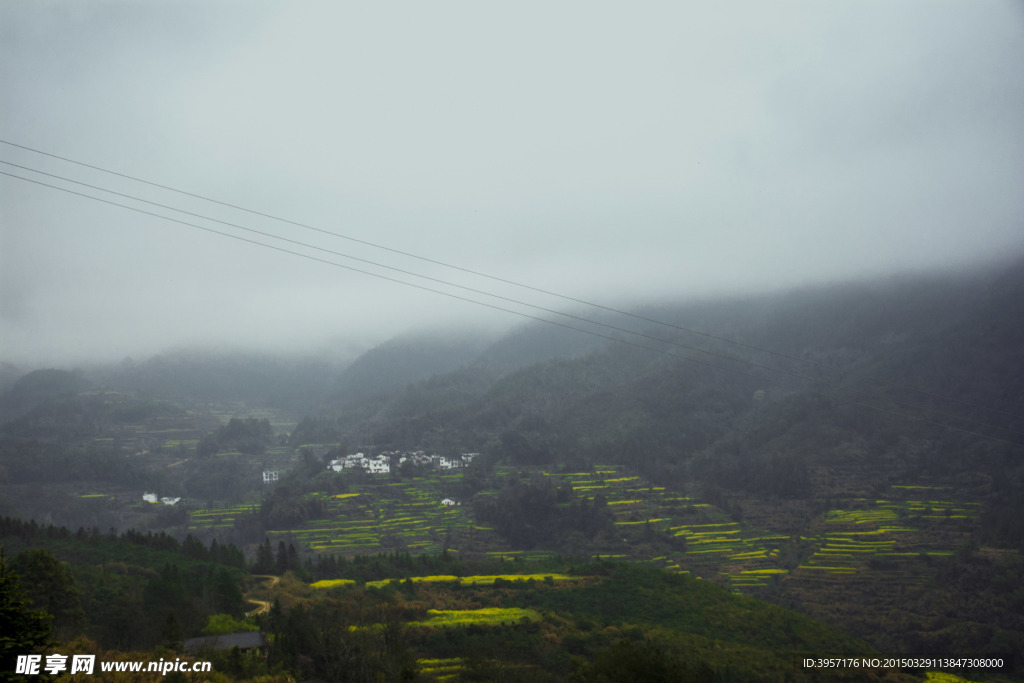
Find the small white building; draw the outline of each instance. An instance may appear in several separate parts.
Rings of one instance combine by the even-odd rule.
[[[180,497],[163,497],[159,500],[165,505],[173,506],[177,504],[181,499]]]
[[[279,481],[279,475],[278,471],[263,471],[263,483],[268,484]]]
[[[386,452],[374,457],[367,458],[362,452],[348,455],[341,458],[331,460],[326,468],[337,473],[349,468],[361,468],[369,474],[385,474],[390,473],[391,466],[390,464],[392,456]]]
[[[386,474],[390,472],[390,464],[382,459],[367,459],[363,461],[365,469],[371,474]]]
[[[441,502],[442,507],[443,506],[453,506],[457,505],[457,502],[450,498],[444,498]]]
[[[158,497],[156,493],[145,492],[143,495],[143,500],[148,503],[155,504],[158,502]]]

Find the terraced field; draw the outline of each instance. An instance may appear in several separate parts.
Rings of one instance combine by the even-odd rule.
[[[509,625],[518,623],[523,620],[532,621],[537,621],[541,619],[541,615],[535,610],[523,608],[488,607],[484,608],[465,610],[440,610],[432,609],[428,610],[428,619],[418,622],[412,622],[410,626],[437,628],[442,627],[461,627],[473,625]]]
[[[493,585],[498,579],[509,582],[524,581],[544,581],[548,582],[573,580],[580,578],[556,573],[543,573],[539,574],[515,574],[458,576],[450,575],[415,576],[406,580],[416,583],[457,583],[463,585]],[[386,579],[375,581],[366,582],[366,587],[383,587],[398,579]],[[310,585],[317,587],[333,587],[334,583],[330,581],[321,581]]]
[[[419,659],[416,662],[418,670],[421,676],[425,676],[432,680],[449,680],[455,678],[464,669],[464,663],[462,658],[454,657],[456,658],[441,658]]]
[[[649,484],[639,476],[630,476],[613,467],[605,467],[589,473],[548,474],[559,479],[559,485],[571,484],[577,494],[593,498],[598,492],[604,497],[615,516],[615,529],[630,552],[602,557],[621,557],[658,565],[672,571],[697,571],[703,575],[717,575],[736,589],[760,587],[769,584],[773,575],[787,572],[778,567],[779,548],[789,540],[787,536],[776,534],[733,521],[725,514],[710,504],[698,502],[693,498]],[[678,550],[660,555],[638,556],[636,552],[653,534],[678,539]]]
[[[197,510],[190,512],[189,530],[204,530],[230,528],[234,526],[234,522],[237,516],[253,512],[257,509],[254,505],[248,503],[228,507]]]
[[[604,559],[627,559],[715,579],[738,591],[756,593],[784,581],[803,586],[844,579],[926,557],[953,554],[979,519],[980,503],[951,500],[951,491],[911,483],[892,487],[884,500],[852,499],[842,502],[844,507],[827,511],[812,524],[808,535],[794,537],[736,521],[716,507],[655,485],[615,467],[603,467],[590,472],[564,473],[543,472],[559,487],[571,485],[576,496],[592,499],[602,495],[614,516],[615,542],[594,553]],[[553,557],[553,550],[524,550],[512,548],[489,527],[474,523],[469,506],[444,506],[440,504],[463,474],[434,472],[398,482],[369,476],[352,482],[347,494],[312,493],[323,503],[326,515],[297,529],[270,532],[272,542],[285,538],[316,553],[369,554],[399,550],[417,553],[461,552],[513,560],[535,560]],[[253,510],[249,505],[195,511],[191,515],[191,529],[217,529],[230,527],[238,515]],[[513,476],[513,470],[498,469],[501,474]],[[523,477],[536,476],[535,472],[519,472]]]
[[[706,576],[716,575],[735,589],[743,591],[763,588],[792,573],[780,564],[781,551],[794,543],[810,550],[808,556],[791,572],[802,578],[854,574],[909,559],[952,555],[966,540],[980,513],[980,503],[948,500],[948,490],[918,485],[892,486],[889,499],[877,500],[856,499],[849,501],[853,509],[830,509],[815,526],[813,536],[796,538],[736,522],[711,505],[694,503],[687,497],[668,495],[658,487],[621,487],[621,479],[610,478],[601,484],[588,483],[589,490],[601,490],[616,514],[616,526],[627,538],[644,525],[686,540],[685,551],[661,559],[667,569],[690,568]],[[696,514],[697,522],[689,522]]]
[[[814,553],[797,568],[803,574],[818,572],[829,574],[855,574],[874,566],[890,566],[899,559],[950,555],[968,538],[970,525],[978,520],[981,503],[909,498],[929,491],[936,492],[932,487],[904,485],[891,487],[893,499],[874,500],[856,499],[850,501],[856,508],[829,510],[813,537],[801,539],[813,543]]]
[[[362,554],[400,550],[418,553],[438,553],[446,549],[454,551],[469,544],[497,545],[501,543],[493,531],[485,527],[475,526],[463,506],[442,506],[445,487],[461,475],[433,474],[399,482],[381,481],[370,479],[352,485],[349,493],[338,494],[314,493],[324,506],[325,518],[308,523],[301,528],[267,532],[273,542],[285,537],[315,552],[328,552],[346,555]],[[192,512],[192,528],[205,529],[231,526],[237,514],[252,509],[244,505],[234,507]]]

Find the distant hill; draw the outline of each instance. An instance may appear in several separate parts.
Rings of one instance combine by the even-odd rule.
[[[0,424],[21,417],[49,400],[64,396],[69,396],[88,387],[89,383],[81,373],[58,369],[43,369],[30,372],[19,379],[0,398]]]
[[[220,352],[197,350],[185,350],[161,354],[140,362],[127,360],[119,365],[95,368],[89,374],[98,383],[118,390],[135,392],[141,397],[182,399],[193,401],[233,401],[279,408],[300,415],[327,398],[332,390],[332,378],[343,366],[340,362],[318,357],[291,357],[266,353]]]
[[[602,347],[606,340],[563,327],[541,323],[531,323],[519,327],[490,344],[479,356],[478,362],[506,371],[559,358],[571,358],[591,352]],[[570,319],[560,319],[557,321],[573,327],[586,327]]]
[[[531,324],[518,327],[494,340],[493,335],[456,331],[447,334],[427,333],[405,335],[388,341],[366,352],[342,371],[336,380],[337,388],[331,398],[332,405],[346,405],[370,398],[394,397],[416,384],[440,378],[450,373],[485,378],[489,381],[520,368],[559,358],[572,358],[599,349],[605,340],[560,327],[543,324]]]
[[[451,449],[489,449],[523,464],[621,463],[664,483],[701,481],[714,486],[787,497],[812,497],[833,492],[826,483],[830,466],[858,472],[853,488],[880,485],[895,477],[927,474],[951,479],[980,469],[1014,489],[1024,486],[1019,447],[1024,435],[1024,262],[999,272],[917,276],[801,289],[787,293],[650,308],[643,317],[667,321],[676,328],[644,323],[644,337],[634,341],[673,355],[623,345],[533,325],[504,337],[456,370],[410,385],[395,396],[346,408],[353,443],[371,441],[382,446],[409,447],[435,441],[440,432]],[[418,357],[407,344],[401,353]],[[616,325],[637,326],[634,318]],[[967,452],[988,454],[980,460]]]
[[[450,372],[475,360],[486,346],[489,340],[467,332],[454,332],[450,334],[420,334],[403,336],[390,340],[371,349],[357,358],[347,367],[339,373],[334,381],[330,398],[332,404],[341,405],[376,396],[393,395],[412,383]]]

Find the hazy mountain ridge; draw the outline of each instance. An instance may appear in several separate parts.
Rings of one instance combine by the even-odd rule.
[[[890,651],[939,651],[948,643],[982,652],[1009,652],[1020,643],[1019,553],[1007,549],[1024,547],[1024,469],[1020,458],[1022,347],[1021,267],[982,277],[912,278],[660,308],[647,315],[748,345],[649,325],[647,334],[695,348],[684,349],[650,339],[642,341],[673,355],[605,342],[583,354],[553,345],[547,359],[518,366],[484,361],[489,351],[436,353],[436,337],[421,354],[410,337],[367,355],[366,369],[403,353],[416,361],[394,373],[427,371],[462,354],[463,365],[338,408],[328,396],[309,402],[312,417],[293,429],[270,414],[258,419],[267,437],[259,450],[208,440],[233,407],[208,405],[191,408],[80,382],[76,373],[49,370],[24,376],[9,395],[37,402],[28,412],[2,427],[0,479],[8,483],[10,513],[27,500],[61,506],[62,514],[115,526],[133,518],[162,529],[206,520],[240,543],[263,536],[255,496],[300,506],[317,501],[349,501],[336,518],[376,525],[380,510],[401,510],[381,492],[400,492],[434,476],[442,493],[461,499],[460,514],[473,517],[462,541],[478,532],[501,547],[580,553],[637,553],[633,558],[666,560],[718,582],[769,571],[780,578],[749,590],[831,622]],[[327,457],[347,449],[370,451],[415,448],[446,454],[479,450],[480,461],[456,473],[400,470],[387,477],[324,471]],[[892,546],[850,559],[852,574],[822,575],[840,529],[859,533],[867,516],[882,513],[907,531],[887,533]],[[700,532],[672,532],[689,526],[734,527],[737,534],[771,534],[779,553],[752,559],[701,560]],[[260,370],[251,356],[223,364],[238,380],[223,395],[244,396],[246,386],[269,388],[292,361],[279,360]],[[127,513],[142,491],[155,489],[234,517],[230,523],[174,507]],[[197,366],[175,378],[170,371],[150,376],[182,391]],[[282,484],[263,489],[262,471],[280,468]],[[606,522],[599,532],[588,528],[587,510]],[[1010,602],[993,611],[993,596],[1010,593]],[[315,387],[333,386],[340,372],[320,378]],[[312,520],[302,516],[287,527],[297,533]],[[598,503],[602,490],[616,495],[615,505]],[[239,506],[235,513],[214,507],[220,499]],[[514,333],[544,339],[544,327]],[[146,367],[167,370],[175,365],[162,359]],[[296,373],[286,386],[301,387],[303,375]]]
[[[0,424],[16,419],[30,412],[42,404],[60,397],[72,396],[89,386],[89,382],[78,372],[56,369],[40,369],[25,374],[12,383],[10,389],[0,395]]]
[[[269,406],[300,414],[310,410],[329,396],[332,389],[332,377],[348,362],[343,354],[337,358],[321,355],[291,356],[279,354],[191,349],[166,352],[138,362],[129,358],[116,365],[95,366],[86,370],[86,376],[99,385],[132,393],[143,398],[195,401],[234,401],[256,406]]]
[[[705,479],[719,486],[748,488],[784,495],[812,495],[824,491],[808,472],[827,462],[856,461],[877,482],[923,470],[947,476],[977,468],[1017,478],[1008,443],[1023,430],[1024,298],[1020,296],[1021,263],[1000,273],[895,278],[886,281],[817,288],[742,300],[664,307],[644,314],[750,345],[743,347],[677,330],[649,327],[645,333],[722,355],[714,356],[662,345],[679,359],[612,342],[585,354],[525,366],[511,372],[487,374],[480,363],[412,385],[393,399],[375,404],[372,435],[361,440],[392,446],[421,443],[442,430],[452,449],[494,448],[508,457],[534,463],[614,461],[631,466],[656,479]],[[982,463],[956,454],[965,450],[987,453]],[[772,464],[778,469],[782,457],[787,477],[771,476]]]
[[[469,333],[453,332],[449,334],[412,334],[392,339],[374,347],[362,354],[336,376],[329,402],[334,405],[343,405],[368,398],[393,395],[403,390],[410,384],[453,371],[475,359],[487,344],[488,339]]]
[[[285,408],[296,414],[336,414],[343,442],[399,447],[438,443],[451,450],[494,448],[515,459],[514,432],[534,443],[528,460],[541,462],[611,458],[656,476],[708,475],[728,486],[747,460],[783,454],[812,462],[855,452],[917,468],[898,452],[941,451],[941,444],[966,439],[998,454],[1024,430],[1024,330],[1023,263],[998,272],[955,276],[932,275],[802,289],[788,293],[646,308],[641,315],[704,333],[699,334],[631,319],[613,323],[649,336],[630,340],[664,354],[535,323],[493,340],[466,334],[409,335],[377,346],[342,368],[320,360],[255,355],[165,354],[140,363],[127,362],[87,374],[97,384],[148,396],[230,399]],[[0,399],[7,415],[22,405],[22,414],[46,399],[42,372],[23,378]],[[990,442],[969,432],[996,438]]]

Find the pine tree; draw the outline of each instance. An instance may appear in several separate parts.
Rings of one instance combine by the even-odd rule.
[[[8,567],[5,554],[0,547],[0,672],[15,672],[17,655],[33,654],[47,643],[49,637],[51,616],[40,610],[33,610],[31,601],[23,591],[17,574]]]
[[[299,570],[301,566],[296,548],[292,543],[288,543],[288,568],[292,570]]]
[[[25,550],[17,556],[11,564],[11,569],[19,576],[22,590],[35,606],[53,617],[52,627],[57,637],[69,635],[68,630],[74,630],[85,618],[75,580],[69,568],[62,563],[51,553],[43,549]]]
[[[254,573],[261,574],[265,574],[273,571],[274,565],[274,558],[270,543],[269,538],[266,538],[264,543],[257,547]]]
[[[277,575],[283,575],[289,568],[287,550],[283,541],[279,541],[277,549],[275,565]]]

